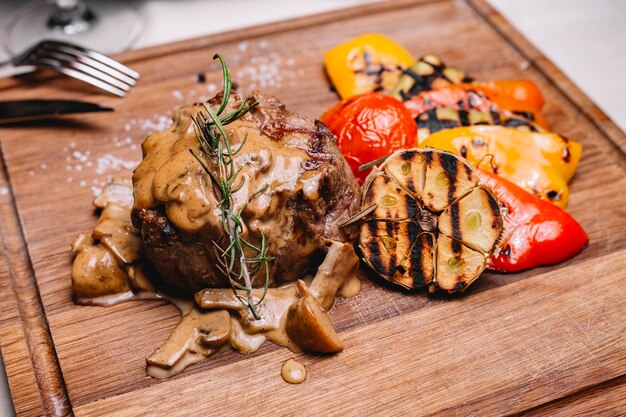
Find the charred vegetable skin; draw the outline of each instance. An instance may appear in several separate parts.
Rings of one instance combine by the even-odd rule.
[[[345,42],[326,52],[325,57],[325,65],[327,73],[339,95],[343,100],[356,95],[372,92],[387,91],[394,87],[400,75],[413,61],[412,56],[402,47],[391,40],[379,34],[366,34]]]
[[[412,149],[399,151],[392,155],[381,165],[373,170],[366,180],[362,194],[362,208],[366,214],[361,225],[360,246],[364,261],[382,278],[409,289],[428,287],[432,292],[437,288],[451,292],[462,291],[476,279],[487,266],[501,235],[503,224],[500,205],[487,187],[478,184],[478,178],[473,169],[467,162],[452,153],[433,150]]]
[[[380,93],[372,93],[356,96],[343,101],[332,107],[322,115],[321,119],[337,138],[337,145],[358,180],[362,184],[369,171],[358,171],[361,165],[388,155],[400,149],[414,146],[416,142],[417,128],[409,113],[398,100]]]
[[[507,212],[504,218],[504,231],[501,248],[498,255],[493,257],[489,268],[505,272],[516,272],[544,265],[556,264],[572,257],[579,253],[588,242],[588,236],[580,224],[570,215],[562,209],[534,196],[507,180],[490,173],[481,170],[477,170],[480,181],[490,187],[498,199],[506,207]]]
[[[422,92],[416,96],[410,98],[403,103],[415,118],[430,110],[442,108],[449,108],[468,111],[473,110],[489,113],[498,112],[508,117],[512,114],[535,123],[545,129],[549,129],[549,125],[539,111],[532,111],[527,109],[534,108],[523,102],[519,102],[507,96],[499,95],[488,96],[484,91],[488,91],[475,84],[462,84],[458,85],[450,85],[444,88]]]
[[[454,128],[440,131],[431,135],[427,139],[420,143],[420,147],[430,147],[456,153],[464,157],[473,165],[483,162],[484,168],[509,180],[533,194],[563,208],[567,207],[569,192],[567,184],[574,174],[582,153],[582,144],[552,133],[529,132],[498,126],[472,126],[470,127]]]
[[[529,132],[546,132],[543,128],[524,117],[508,112],[467,110],[459,110],[455,108],[436,108],[424,112],[414,119],[418,128],[418,143],[423,141],[430,135],[439,131],[459,127],[479,125],[496,125],[513,128]]]
[[[399,100],[404,101],[421,93],[422,92],[446,87],[452,84],[467,83],[471,82],[472,78],[468,77],[464,72],[456,68],[448,67],[435,55],[426,55],[417,61],[401,75],[397,83],[391,92],[392,95]]]

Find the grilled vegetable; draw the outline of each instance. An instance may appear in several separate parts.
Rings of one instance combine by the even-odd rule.
[[[362,194],[362,207],[365,213],[360,232],[360,248],[365,262],[382,278],[409,289],[428,287],[432,292],[437,288],[451,292],[463,291],[482,273],[498,242],[503,228],[503,222],[499,203],[488,188],[478,184],[478,179],[472,167],[463,159],[451,153],[434,150],[411,149],[396,152],[378,167],[374,168],[366,180]]]
[[[326,52],[325,57],[326,70],[341,99],[346,99],[356,95],[377,91],[388,91],[396,84],[401,73],[413,62],[413,58],[404,48],[387,38],[379,34],[365,34],[337,46]]]
[[[415,119],[418,127],[418,143],[424,140],[431,134],[445,129],[449,129],[459,127],[477,125],[499,125],[519,129],[523,131],[538,132],[546,132],[540,126],[525,118],[506,111],[500,112],[493,111],[485,112],[474,110],[459,110],[452,108],[436,108],[425,112],[421,114]]]
[[[552,133],[542,133],[522,131],[501,126],[472,126],[445,130],[433,134],[420,143],[420,147],[430,147],[457,153],[466,158],[472,164],[476,165],[489,156],[491,160],[487,159],[484,168],[509,180],[537,196],[565,208],[568,202],[568,189],[567,184],[574,174],[581,156],[582,144]]]
[[[415,123],[409,113],[399,101],[389,96],[379,93],[371,93],[353,97],[334,106],[322,115],[321,119],[337,137],[337,143],[340,150],[348,162],[353,172],[361,184],[367,175],[368,171],[359,171],[359,166],[387,155],[399,149],[415,146],[417,132]]]
[[[426,55],[417,61],[401,75],[391,93],[395,97],[400,100],[405,101],[415,96],[424,91],[435,89],[443,88],[451,84],[465,83],[472,82],[471,78],[466,76],[464,72],[455,68],[447,67],[436,55]]]
[[[544,102],[543,96],[538,88],[532,81],[526,80],[494,80],[496,81],[465,83],[458,86],[468,90],[478,91],[502,108],[514,111],[527,112],[535,114],[540,114],[543,108]]]
[[[537,123],[541,127],[549,130],[549,125],[540,113],[534,113],[527,110],[528,106],[523,103],[516,104],[515,100],[508,100],[508,96],[503,96],[495,95],[495,98],[503,97],[503,99],[498,101],[494,101],[481,91],[480,87],[474,88],[474,84],[463,84],[459,85],[450,85],[440,89],[425,91],[409,99],[404,102],[405,107],[410,111],[414,118],[425,112],[432,109],[443,108],[455,108],[459,110],[476,110],[482,112],[502,112],[507,115],[511,113]]]
[[[543,265],[559,263],[574,256],[580,252],[588,242],[588,236],[580,224],[570,215],[562,209],[532,195],[521,188],[503,178],[481,170],[476,170],[481,182],[489,186],[499,200],[507,209],[504,219],[504,231],[501,249],[498,255],[493,257],[489,268],[505,272],[515,272]]]

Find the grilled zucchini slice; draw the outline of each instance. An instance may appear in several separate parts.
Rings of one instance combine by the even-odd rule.
[[[477,110],[461,110],[453,108],[437,108],[426,111],[415,118],[418,128],[418,144],[424,140],[431,134],[441,130],[459,127],[477,125],[499,125],[514,128],[525,131],[534,132],[546,132],[543,128],[531,120],[523,116],[505,110],[501,111],[482,112]]]
[[[399,77],[398,82],[392,90],[391,95],[400,100],[405,101],[421,92],[444,87],[450,84],[456,84],[474,81],[462,71],[456,68],[448,67],[435,55],[429,54],[419,59]]]

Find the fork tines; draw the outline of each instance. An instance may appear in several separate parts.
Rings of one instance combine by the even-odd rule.
[[[19,56],[13,61],[14,65],[34,65],[40,67],[46,67],[83,81],[116,95],[124,97],[140,76],[137,72],[102,54],[92,50],[76,45],[60,41],[48,40],[41,42]]]

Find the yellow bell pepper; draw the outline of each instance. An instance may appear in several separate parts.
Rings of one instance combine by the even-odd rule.
[[[403,71],[413,63],[413,57],[401,46],[389,39],[379,34],[365,34],[341,44],[325,53],[325,65],[327,73],[341,98],[346,99],[355,95],[379,91],[389,91],[394,87]]]
[[[501,126],[472,126],[442,130],[427,137],[419,146],[424,147],[431,147],[457,153],[464,157],[473,165],[481,164],[480,168],[497,174],[534,194],[563,208],[567,207],[569,195],[567,184],[574,174],[581,156],[582,144],[552,133],[542,132],[529,132]]]

